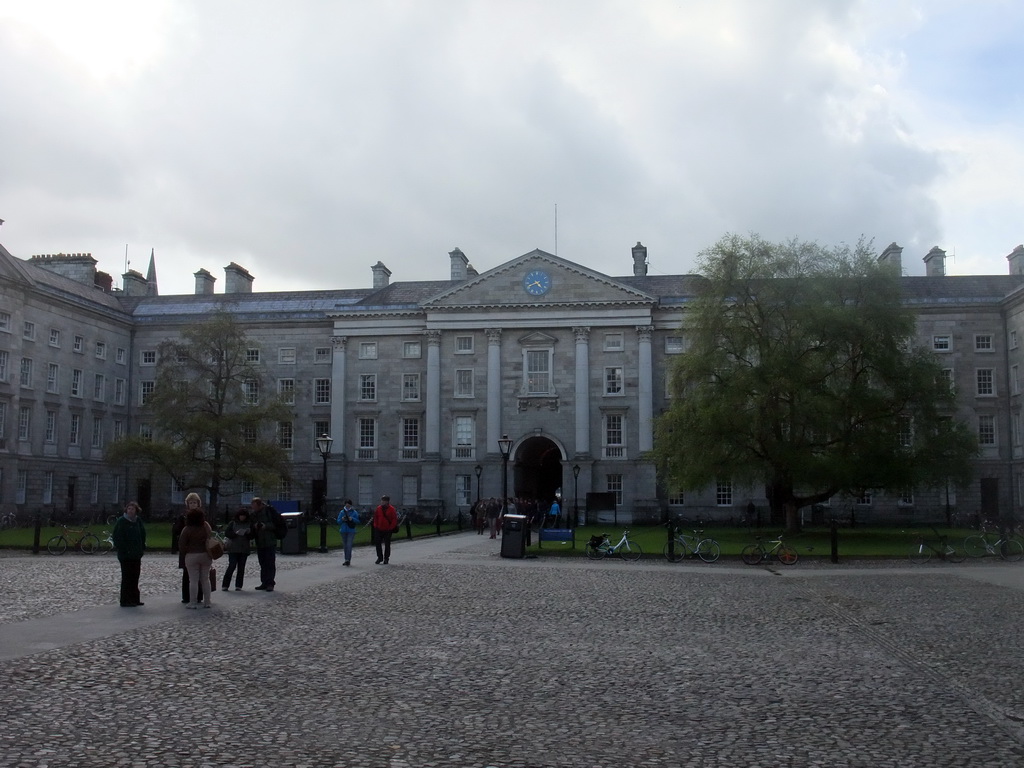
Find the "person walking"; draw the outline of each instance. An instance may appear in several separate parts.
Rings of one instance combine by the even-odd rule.
[[[358,511],[354,508],[351,499],[346,499],[343,506],[337,517],[337,521],[343,544],[344,554],[343,566],[350,566],[351,562],[354,540],[360,520]]]
[[[486,518],[488,527],[490,531],[490,538],[495,540],[499,531],[498,521],[501,513],[501,504],[499,500],[494,498],[489,498],[486,503]]]
[[[377,557],[376,564],[389,564],[392,534],[398,529],[398,521],[397,510],[390,503],[389,495],[382,495],[380,504],[376,508],[373,514],[372,521],[373,536]]]
[[[233,519],[229,524],[225,532],[227,540],[228,567],[223,577],[222,590],[227,591],[230,586],[232,575],[235,575],[235,591],[240,591],[243,587],[246,562],[251,550],[251,540],[255,534],[250,519],[250,508],[242,506],[237,510]]]
[[[179,537],[179,560],[183,560],[189,579],[189,602],[185,607],[195,609],[199,607],[200,585],[203,585],[202,593],[206,595],[202,607],[211,608],[210,590],[205,587],[209,584],[210,570],[213,561],[207,550],[207,540],[213,532],[206,519],[198,494],[190,493],[186,499],[186,504],[189,508],[185,517],[185,525]]]
[[[255,496],[251,502],[252,513],[251,518],[255,535],[255,546],[260,568],[260,584],[254,589],[273,593],[276,584],[276,555],[277,541],[285,536],[287,529],[283,518],[273,506],[265,504],[261,498]]]
[[[130,500],[125,507],[123,515],[116,520],[112,533],[113,544],[116,549],[121,572],[120,593],[120,607],[138,607],[144,605],[140,596],[139,583],[141,568],[141,562],[146,546],[146,532],[144,524],[139,516],[140,508],[136,502]]]

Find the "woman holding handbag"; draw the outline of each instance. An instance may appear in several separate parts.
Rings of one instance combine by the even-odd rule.
[[[192,609],[198,609],[200,584],[208,584],[213,560],[207,550],[207,541],[213,531],[206,521],[200,497],[192,492],[186,497],[186,507],[185,524],[179,538],[179,560],[182,561],[189,577],[189,601],[186,607]],[[205,598],[203,608],[211,608],[210,591],[204,588]]]

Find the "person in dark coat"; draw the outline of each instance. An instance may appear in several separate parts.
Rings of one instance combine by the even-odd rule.
[[[146,547],[146,533],[144,524],[139,516],[140,508],[136,502],[132,501],[125,506],[124,514],[115,521],[111,537],[116,550],[121,572],[120,607],[138,607],[144,605],[141,599],[139,585],[141,562]]]

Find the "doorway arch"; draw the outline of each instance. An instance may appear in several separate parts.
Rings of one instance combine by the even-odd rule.
[[[534,500],[540,503],[543,508],[555,498],[555,492],[563,488],[563,479],[562,475],[564,456],[563,448],[551,438],[540,435],[534,435],[524,439],[516,448],[514,458],[512,496]]]

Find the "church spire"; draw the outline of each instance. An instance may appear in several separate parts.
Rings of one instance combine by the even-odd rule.
[[[147,285],[147,295],[155,296],[159,295],[155,262],[155,249],[151,249],[151,255],[146,279]]]

